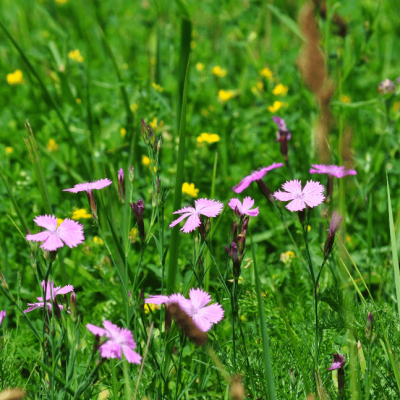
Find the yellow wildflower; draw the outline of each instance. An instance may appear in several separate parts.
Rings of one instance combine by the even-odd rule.
[[[211,71],[214,75],[221,78],[226,76],[227,74],[227,70],[222,68],[218,65],[216,66],[214,66]]]
[[[346,235],[345,239],[347,243],[350,243],[352,240],[351,236],[347,234]]]
[[[220,138],[218,134],[205,133],[201,133],[196,139],[197,142],[200,143],[205,142],[210,143],[214,143],[220,141]]]
[[[74,50],[73,50],[68,53],[68,57],[72,60],[76,62],[81,63],[84,61],[84,57],[83,57],[78,49]]]
[[[7,74],[6,78],[9,85],[15,85],[22,84],[24,83],[23,74],[21,70],[17,69],[15,72]]]
[[[160,85],[155,83],[154,81],[152,84],[152,86],[156,91],[161,93],[161,91],[162,93],[164,89]]]
[[[189,196],[193,197],[197,197],[198,195],[199,189],[196,189],[194,183],[188,184],[190,183],[184,182],[182,186],[182,193],[188,194]]]
[[[272,113],[274,113],[280,109],[284,104],[283,102],[279,101],[274,101],[273,105],[272,106],[268,106],[268,110]]]
[[[311,231],[311,227],[309,224],[307,227],[307,231],[310,232]]]
[[[135,243],[136,242],[137,234],[137,228],[133,227],[129,233],[129,238],[131,242],[131,243]]]
[[[201,115],[204,117],[208,117],[209,115],[209,113],[207,109],[202,108],[201,111]]]
[[[197,47],[197,43],[195,41],[191,41],[190,46],[192,50],[196,48]]]
[[[6,154],[8,155],[12,153],[14,152],[12,151],[14,151],[12,147],[6,147],[5,150]]]
[[[53,152],[58,151],[59,146],[58,145],[55,141],[54,139],[50,138],[47,145],[47,149],[49,152]]]
[[[218,91],[218,98],[221,102],[225,102],[229,100],[234,97],[234,91],[230,90],[226,91],[222,89]]]
[[[240,316],[241,321],[245,322],[247,320],[245,316],[243,315]]]
[[[340,101],[343,103],[349,103],[351,102],[351,98],[349,96],[345,95],[342,94],[340,97]]]
[[[198,62],[196,65],[196,69],[200,72],[204,70],[205,65],[202,63]]]
[[[66,4],[68,0],[55,0],[56,3],[60,5],[62,5]]]
[[[288,91],[288,87],[283,85],[284,84],[280,83],[279,84],[275,86],[275,87],[272,91],[273,94],[275,95],[286,96],[286,95]]]
[[[57,229],[64,220],[60,218],[57,218]]]
[[[264,85],[262,81],[258,81],[257,84],[257,89],[260,91],[262,91],[264,87]]]
[[[150,127],[154,130],[157,129],[158,126],[158,122],[157,117],[154,117],[152,121],[150,122],[149,123]]]
[[[292,251],[288,251],[284,253],[283,252],[280,256],[280,260],[285,264],[288,264],[291,260],[291,259],[295,258],[295,253]]]
[[[271,79],[273,76],[273,74],[271,70],[267,67],[266,67],[259,71],[259,73],[260,75],[268,79]]]
[[[120,134],[122,138],[124,138],[126,134],[126,129],[122,127],[121,129],[120,127]]]
[[[146,166],[149,166],[150,164],[150,158],[144,155],[142,155],[142,164]]]
[[[151,309],[151,311],[158,310],[160,309],[160,305],[148,303],[147,302],[144,306],[144,310],[146,314],[149,314]]]
[[[87,213],[88,212],[84,209],[78,209],[73,212],[72,219],[76,220],[83,219],[87,219],[92,217],[91,214]]]
[[[103,240],[99,237],[98,236],[94,236],[93,241],[94,243],[98,245],[102,245],[104,244]]]
[[[258,94],[258,90],[256,86],[252,86],[251,89],[252,93],[254,94]]]
[[[132,112],[136,112],[138,109],[138,105],[135,103],[134,103],[130,105],[130,108]]]
[[[79,98],[76,98],[76,102],[77,104],[81,104],[82,102],[83,101]]]
[[[393,111],[396,112],[400,109],[400,103],[399,101],[395,101],[393,105]]]

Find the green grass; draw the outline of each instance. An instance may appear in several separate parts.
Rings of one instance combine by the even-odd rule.
[[[297,399],[313,394],[317,398],[398,399],[400,390],[399,312],[400,308],[398,253],[400,237],[400,87],[392,94],[380,94],[377,89],[382,80],[398,78],[400,8],[392,1],[328,2],[328,21],[315,11],[326,67],[335,86],[330,108],[329,137],[330,162],[357,169],[357,175],[334,180],[332,200],[313,208],[305,235],[296,213],[289,212],[281,202],[269,203],[254,183],[237,196],[231,188],[254,170],[283,160],[272,116],[284,118],[290,133],[288,166],[270,171],[263,179],[273,193],[289,179],[316,180],[327,185],[327,176],[309,174],[310,165],[320,163],[315,133],[320,111],[314,94],[305,85],[296,63],[305,36],[296,20],[303,3],[285,0],[229,2],[217,1],[91,1],[19,0],[0,2],[0,76],[2,80],[0,102],[0,310],[8,312],[0,328],[0,391],[12,387],[22,387],[30,399],[120,399],[235,399],[235,383],[241,380],[246,398]],[[153,294],[188,293],[191,288],[204,287],[226,312],[223,319],[208,332],[208,345],[197,348],[174,321],[169,330],[167,310],[146,307],[143,300]],[[24,238],[28,231],[38,233],[35,216],[53,214],[59,219],[71,218],[79,208],[90,212],[85,194],[62,192],[78,183],[109,178],[114,184],[94,193],[100,220],[80,219],[86,240],[76,248],[62,247],[55,258]],[[143,365],[128,364],[125,359],[101,360],[94,335],[85,328],[88,323],[100,326],[104,319],[132,331]],[[198,233],[181,233],[182,224],[170,230],[173,212],[210,196],[224,204],[223,212],[212,221],[206,244]],[[261,212],[250,220],[238,280],[234,281],[232,261],[224,248],[236,240],[231,224],[243,224],[227,205],[232,196],[241,199],[249,195]],[[23,313],[42,293],[40,282],[47,276],[59,286],[73,285],[77,300],[77,312],[47,315],[41,310]],[[344,215],[343,223],[315,290],[310,274],[309,261],[318,272],[324,259],[323,251],[333,210]],[[344,395],[339,394],[329,370],[335,352],[346,356]],[[143,199],[145,237],[140,239],[137,220],[129,204]],[[118,169],[125,171],[126,203],[118,199]],[[213,143],[198,142],[201,133],[217,134],[221,140]],[[372,337],[364,334],[369,311],[375,317]],[[196,185],[197,198],[181,191],[183,182]],[[338,36],[337,15],[346,22],[347,36]],[[155,135],[142,138],[141,117]],[[279,82],[289,89],[285,95],[272,93]],[[215,65],[227,71],[223,77],[212,72]],[[56,299],[70,307],[70,294]],[[14,71],[21,70],[23,79],[12,82]],[[232,91],[232,97],[222,101],[220,91]],[[279,110],[271,111],[275,100],[283,103]],[[315,302],[318,310],[318,330],[315,325]],[[78,49],[82,59],[68,56]],[[128,179],[130,165],[134,167],[133,180]],[[271,78],[260,72],[269,67]],[[364,358],[356,350],[359,341]]]

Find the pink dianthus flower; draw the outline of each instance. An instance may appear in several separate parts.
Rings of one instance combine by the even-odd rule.
[[[92,324],[87,324],[86,328],[95,335],[102,337],[103,336],[107,337],[109,340],[102,344],[99,349],[102,358],[115,358],[122,359],[122,352],[129,363],[140,364],[142,358],[138,353],[134,351],[136,344],[133,338],[132,332],[125,328],[120,328],[106,319],[103,323],[104,329]]]
[[[202,199],[195,200],[195,207],[185,207],[182,209],[174,212],[174,214],[183,214],[169,225],[170,229],[176,225],[186,218],[188,219],[181,230],[185,233],[191,232],[201,225],[200,215],[203,215],[207,217],[215,217],[222,211],[223,205],[220,201],[211,200],[202,198]]]
[[[83,226],[77,222],[67,218],[58,226],[57,218],[53,215],[46,215],[44,216],[37,216],[34,220],[37,225],[46,229],[45,231],[34,234],[28,234],[25,238],[29,241],[43,242],[40,247],[49,251],[54,251],[64,246],[64,244],[71,248],[76,246],[84,241]]]
[[[93,182],[76,184],[73,188],[67,189],[62,190],[64,191],[68,191],[73,193],[77,193],[82,191],[91,192],[93,188],[94,189],[101,189],[108,186],[112,184],[112,181],[107,178],[99,180]]]
[[[245,215],[252,216],[256,217],[259,213],[259,211],[258,207],[251,209],[251,208],[254,204],[254,200],[248,196],[244,198],[243,203],[237,198],[233,198],[229,201],[228,205],[234,212],[237,209],[240,215]]]
[[[6,316],[6,311],[4,310],[2,311],[0,311],[0,328],[1,326],[3,321]]]
[[[310,168],[309,172],[313,174],[326,174],[337,177],[337,178],[341,178],[347,175],[356,175],[357,173],[356,171],[352,169],[346,170],[344,166],[328,165],[319,165],[315,164],[311,166],[314,168]]]
[[[278,200],[283,201],[291,201],[286,206],[287,209],[293,212],[296,211],[302,211],[308,206],[312,208],[320,204],[324,201],[325,197],[323,194],[324,190],[324,186],[317,182],[312,181],[308,181],[303,189],[302,189],[300,180],[291,180],[282,185],[282,188],[287,192],[277,191],[272,195]]]

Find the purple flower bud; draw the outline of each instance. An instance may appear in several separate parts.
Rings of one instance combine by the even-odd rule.
[[[230,240],[232,243],[235,239],[236,241],[237,233],[237,224],[235,221],[232,226],[231,232],[230,235]]]
[[[0,311],[0,328],[1,326],[3,321],[6,316],[6,311],[4,310],[2,311]]]
[[[132,208],[137,220],[139,233],[141,240],[145,241],[145,232],[143,219],[143,215],[145,208],[144,204],[142,199],[140,199],[135,203],[130,204],[131,208]]]
[[[133,169],[132,165],[130,165],[128,170],[129,172],[129,180],[132,184],[134,180],[134,167]]]
[[[269,188],[268,187],[264,182],[263,180],[259,179],[260,180],[256,180],[256,182],[261,192],[267,200],[271,202],[272,204],[274,201],[274,199]]]
[[[76,296],[75,292],[72,292],[70,297],[71,311],[73,321],[76,321],[77,317],[77,305]]]
[[[94,197],[93,191],[91,190],[87,190],[86,193],[88,198],[89,204],[91,211],[92,217],[96,222],[98,219],[97,212],[97,208],[96,203]]]
[[[344,369],[345,361],[346,361],[344,356],[337,353],[334,353],[334,357],[333,362],[330,368],[326,369],[329,371],[338,370],[338,391],[340,395],[344,395],[344,388],[345,380]]]
[[[336,233],[340,227],[342,222],[343,217],[338,214],[337,212],[333,212],[331,221],[329,229],[328,237],[325,243],[324,250],[324,257],[327,258],[332,250]]]
[[[280,142],[281,144],[280,151],[286,161],[288,158],[288,146],[287,142],[291,139],[291,132],[288,130],[285,122],[284,119],[277,117],[274,116],[273,119],[276,124],[277,124],[278,130],[276,134],[277,135],[276,142]]]
[[[141,133],[145,143],[148,144],[149,140],[148,139],[147,130],[147,126],[143,118],[141,118]]]
[[[245,246],[246,237],[249,221],[249,217],[246,217],[243,222],[241,232],[237,237],[237,240],[240,257],[241,258],[243,257]]]
[[[233,276],[236,280],[240,277],[241,267],[240,269],[241,262],[239,258],[238,246],[235,242],[232,242],[230,251],[228,247],[226,247],[226,250],[230,256],[232,260],[233,264]]]
[[[124,172],[122,168],[118,171],[118,193],[120,201],[123,203],[125,202],[125,183]]]
[[[366,336],[368,340],[370,340],[372,339],[373,327],[373,317],[372,312],[369,312],[367,319],[366,326]]]

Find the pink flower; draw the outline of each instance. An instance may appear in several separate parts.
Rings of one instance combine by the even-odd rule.
[[[94,189],[101,189],[108,186],[112,184],[112,181],[107,178],[99,180],[93,182],[76,184],[73,188],[67,189],[62,190],[64,191],[68,191],[73,193],[77,193],[82,191],[91,192],[93,188]]]
[[[133,338],[132,332],[125,328],[120,328],[106,319],[103,323],[104,329],[100,327],[91,324],[87,324],[86,327],[89,331],[96,335],[101,337],[104,336],[110,339],[103,344],[99,348],[100,353],[102,358],[115,358],[122,359],[122,352],[129,363],[140,364],[142,358],[138,353],[134,351],[136,344]]]
[[[341,178],[347,175],[356,175],[357,173],[356,171],[351,169],[347,170],[346,170],[344,166],[328,165],[312,165],[313,168],[310,168],[309,172],[313,174],[326,174],[337,177],[337,178]]]
[[[179,223],[186,218],[189,217],[185,224],[181,230],[185,233],[191,232],[201,225],[200,215],[203,215],[207,217],[214,217],[218,215],[221,211],[223,207],[222,203],[218,201],[206,199],[199,199],[195,201],[195,208],[191,207],[185,207],[182,209],[174,212],[174,214],[183,214],[176,220],[169,225],[170,229]]]
[[[232,198],[228,204],[230,208],[234,211],[237,208],[240,215],[245,215],[252,216],[256,217],[259,213],[259,210],[257,206],[256,208],[251,210],[251,208],[254,204],[254,200],[252,199],[248,196],[249,197],[245,197],[242,204],[239,199],[235,198]]]
[[[34,234],[28,234],[26,237],[27,240],[31,241],[44,242],[40,247],[49,251],[54,251],[66,245],[71,248],[76,246],[84,241],[83,226],[77,222],[67,218],[58,226],[57,218],[53,215],[37,216],[34,220],[37,225],[46,229],[45,231]]]
[[[47,309],[52,309],[52,302],[57,304],[60,310],[64,309],[63,305],[56,303],[56,296],[59,295],[66,294],[73,291],[74,289],[72,285],[68,285],[64,287],[58,286],[60,287],[55,287],[54,281],[48,282],[45,289],[45,281],[41,282],[42,287],[45,292],[46,296],[46,305]],[[23,312],[26,313],[32,311],[38,308],[44,308],[44,302],[43,297],[37,297],[38,303],[28,303],[29,308]]]
[[[221,306],[217,303],[206,306],[211,300],[211,296],[206,292],[200,289],[201,288],[195,289],[191,288],[189,295],[190,299],[186,299],[180,294],[173,294],[169,296],[158,295],[152,296],[145,300],[145,303],[158,304],[164,304],[168,305],[172,303],[177,303],[184,312],[189,316],[190,316],[195,324],[201,331],[206,332],[211,329],[212,325],[221,321],[224,315],[224,311]]]
[[[324,201],[325,197],[323,194],[324,188],[325,187],[318,182],[308,181],[303,190],[301,187],[301,180],[292,180],[285,183],[282,187],[286,192],[276,191],[273,195],[277,200],[284,201],[292,201],[286,205],[287,209],[293,212],[296,211],[301,211],[305,209],[306,205],[312,208],[320,204]]]
[[[343,368],[343,367],[345,363],[345,358],[344,356],[337,353],[334,353],[334,359],[330,368],[326,369],[329,371],[335,370]]]
[[[3,321],[6,316],[6,311],[4,310],[2,311],[0,311],[0,328],[1,326]]]
[[[273,164],[267,167],[265,167],[259,170],[252,173],[244,178],[243,179],[240,183],[231,189],[237,193],[240,193],[245,189],[254,181],[260,180],[271,170],[277,168],[282,167],[285,165],[282,163],[273,163]]]

